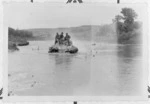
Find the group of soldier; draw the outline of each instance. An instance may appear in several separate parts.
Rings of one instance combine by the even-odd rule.
[[[67,32],[65,37],[63,34],[65,33],[61,32],[61,34],[57,33],[56,32],[55,40],[55,44],[63,45],[70,46],[72,45],[72,41],[69,39],[71,38],[69,34]]]

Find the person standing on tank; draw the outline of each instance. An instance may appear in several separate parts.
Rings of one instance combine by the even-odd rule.
[[[60,44],[62,45],[64,41],[64,38],[63,31],[60,35]]]
[[[71,38],[69,34],[67,32],[66,35],[64,39],[66,41],[66,45],[69,46],[70,42],[70,38]]]
[[[55,40],[55,44],[59,43],[57,44],[61,43],[59,42],[60,38],[60,35],[57,33],[56,32]]]

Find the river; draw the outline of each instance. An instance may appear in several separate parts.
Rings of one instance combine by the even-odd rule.
[[[136,95],[140,95],[142,92],[141,88],[142,76],[142,56],[140,53],[140,45],[122,45],[101,43],[91,44],[91,42],[84,41],[80,42],[75,42],[75,46],[79,47],[79,52],[76,54],[68,54],[60,53],[62,54],[54,53],[48,53],[48,49],[53,43],[50,41],[30,41],[30,45],[26,46],[19,47],[19,51],[13,52],[9,52],[8,57],[9,62],[8,69],[9,76],[8,79],[8,89],[12,96],[13,95],[29,96],[30,95],[35,96],[40,96],[44,95],[51,96],[63,96],[61,95],[70,96],[79,96],[77,95],[84,96],[115,96]]]

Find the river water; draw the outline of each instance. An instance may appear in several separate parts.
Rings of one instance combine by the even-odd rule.
[[[119,95],[123,96],[128,95],[138,95],[142,93],[141,87],[142,77],[142,56],[140,53],[140,45],[122,45],[101,43],[91,44],[91,42],[83,41],[73,43],[79,48],[79,52],[76,54],[52,53],[48,53],[48,49],[53,43],[50,41],[31,41],[30,44],[31,45],[19,47],[20,50],[15,52],[9,52],[8,57],[9,63],[8,67],[9,79],[8,86],[9,84],[9,92],[11,92],[11,95],[21,95],[25,96],[34,95],[39,96],[43,95],[54,96],[54,95],[58,96],[62,95],[71,96],[81,95],[82,96],[109,96],[113,95],[117,96]]]

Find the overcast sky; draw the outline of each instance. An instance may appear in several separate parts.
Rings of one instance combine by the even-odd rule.
[[[105,5],[95,4],[97,5],[91,4],[75,4],[65,5],[64,3],[58,4],[38,3],[15,3],[11,4],[5,4],[4,7],[4,15],[5,23],[9,26],[20,29],[39,28],[47,28],[66,27],[74,26],[87,25],[95,25],[108,24],[112,23],[112,19],[116,16],[114,15],[120,14],[121,8],[126,7],[130,7],[134,9],[137,12],[138,16],[138,20],[142,20],[144,17],[144,13],[148,13],[145,11],[145,5],[143,6],[138,4],[138,5],[133,4],[131,5],[127,5],[109,4]]]

